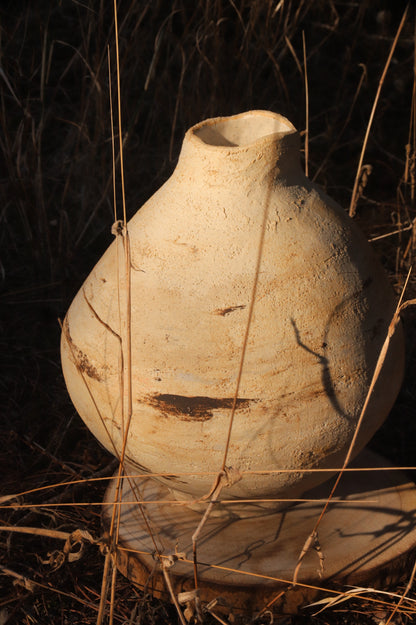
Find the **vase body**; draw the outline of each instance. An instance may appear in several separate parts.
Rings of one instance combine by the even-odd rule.
[[[202,122],[187,131],[175,173],[128,223],[129,259],[126,265],[126,236],[119,235],[99,261],[74,300],[64,320],[61,351],[65,380],[75,407],[95,436],[109,451],[120,454],[127,428],[125,459],[138,472],[167,473],[171,476],[158,478],[174,490],[175,496],[192,500],[209,493],[214,477],[205,473],[222,469],[233,403],[239,378],[238,392],[225,465],[241,472],[242,478],[227,490],[226,498],[295,498],[329,476],[307,470],[340,467],[348,450],[395,307],[394,296],[383,271],[363,235],[342,209],[304,176],[299,163],[299,135],[289,121],[279,115],[264,111],[253,112]],[[357,454],[385,419],[397,395],[403,375],[403,338],[400,327],[394,336],[353,451]],[[268,474],[243,473],[281,469],[294,471]]]

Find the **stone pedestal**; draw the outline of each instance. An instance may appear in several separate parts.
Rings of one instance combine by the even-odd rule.
[[[234,612],[255,613],[262,609],[282,591],[289,589],[274,606],[284,612],[294,612],[298,606],[314,599],[321,588],[342,588],[344,584],[363,585],[382,588],[406,572],[406,563],[416,546],[416,487],[401,471],[348,471],[342,478],[335,496],[318,528],[319,550],[311,549],[304,558],[298,577],[298,584],[294,590],[290,588],[298,559],[307,538],[312,531],[331,489],[332,480],[304,494],[304,500],[276,513],[259,516],[254,505],[252,517],[235,520],[210,515],[201,533],[198,543],[198,585],[203,603],[221,596]],[[124,480],[117,561],[119,570],[135,584],[149,589],[154,595],[168,598],[157,552],[162,560],[179,553],[179,558],[168,571],[175,593],[194,588],[194,575],[192,549],[192,536],[202,516],[180,502],[176,502],[167,487],[150,478]],[[365,450],[351,467],[387,467],[389,462]],[[105,503],[114,502],[115,482],[108,487]],[[104,526],[108,526],[112,505],[104,507]],[[222,490],[220,500],[227,500],[227,489]]]

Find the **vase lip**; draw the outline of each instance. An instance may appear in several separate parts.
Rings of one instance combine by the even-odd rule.
[[[298,131],[288,119],[280,114],[265,110],[252,110],[229,116],[224,116],[206,119],[192,126],[186,133],[186,139],[196,145],[204,146],[204,149],[220,150],[226,148],[231,151],[237,152],[264,141],[275,141],[279,138],[298,136]]]

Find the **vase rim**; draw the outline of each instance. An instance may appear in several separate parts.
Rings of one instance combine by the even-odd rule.
[[[252,110],[230,116],[224,116],[206,119],[192,126],[186,134],[188,140],[204,146],[205,148],[217,150],[226,148],[233,151],[244,150],[253,145],[265,140],[269,141],[281,137],[297,135],[297,130],[287,118],[277,113],[265,110]]]

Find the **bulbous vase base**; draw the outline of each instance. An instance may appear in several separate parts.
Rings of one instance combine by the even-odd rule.
[[[277,512],[238,519],[210,516],[201,531],[197,544],[197,574],[200,600],[205,604],[221,597],[214,611],[250,614],[258,613],[272,601],[271,609],[283,613],[295,613],[297,608],[314,600],[322,589],[329,595],[335,587],[340,591],[343,584],[379,586],[383,588],[400,577],[416,547],[416,487],[400,470],[358,471],[344,473],[333,500],[320,523],[316,543],[307,553],[298,572],[296,589],[291,586],[299,556],[321,512],[333,484],[332,480],[304,494],[303,501]],[[166,567],[174,595],[194,589],[194,576],[192,536],[203,517],[182,502],[175,501],[167,488],[150,478],[124,480],[122,498],[117,563],[118,569],[135,584],[146,588],[158,597],[169,598],[162,567]],[[366,450],[352,463],[351,468],[378,468],[391,466],[384,458]],[[112,480],[106,494],[104,504],[110,504],[115,500],[116,480]],[[103,526],[109,528],[112,511],[111,505],[104,505]],[[226,500],[226,489],[221,492],[221,499]]]

